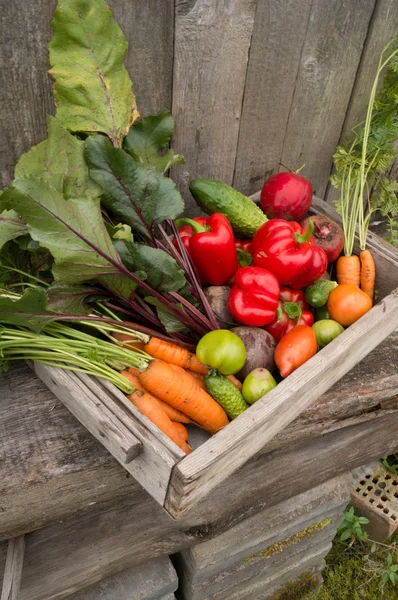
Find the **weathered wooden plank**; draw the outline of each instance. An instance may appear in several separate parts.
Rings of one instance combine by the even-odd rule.
[[[174,21],[174,0],[110,0],[109,4],[117,21],[128,41],[129,45],[126,61],[126,67],[133,82],[134,91],[136,95],[139,112],[143,116],[156,113],[163,108],[171,109],[173,57]]]
[[[305,39],[311,4],[310,0],[301,1],[299,11],[295,0],[270,0],[258,2],[256,14],[244,95],[234,176],[234,187],[246,194],[250,194],[261,188],[264,180],[279,168],[286,129],[298,72],[303,44]]]
[[[224,482],[183,520],[174,522],[138,485],[128,501],[111,510],[71,520],[34,532],[28,536],[24,570],[19,600],[59,600],[69,594],[133,565],[143,563],[159,555],[170,554],[194,544],[198,541],[212,538],[259,511],[307,490],[344,472],[396,449],[397,440],[398,412],[373,421],[295,444],[288,448],[257,456],[244,468]]]
[[[25,535],[18,536],[20,537],[10,539],[8,543],[6,560],[4,572],[1,596],[1,600],[18,600],[24,559],[25,543]]]
[[[195,177],[211,177],[232,184],[244,85],[256,4],[255,0],[220,0],[214,3],[203,0],[176,0],[174,69],[173,82],[173,112],[176,122],[173,146],[186,157],[186,165],[175,170],[173,177],[186,200],[187,212],[195,205],[188,191],[189,180]]]
[[[0,66],[1,81],[0,88],[0,102],[2,108],[0,118],[0,189],[7,187],[13,177],[14,167],[20,155],[46,137],[47,125],[46,120],[47,114],[53,113],[50,78],[47,72],[49,68],[47,46],[51,36],[51,22],[57,0],[39,0],[34,3],[27,3],[23,0],[16,0],[2,3],[1,17]]]
[[[283,147],[281,163],[295,169],[306,163],[304,175],[311,180],[315,193],[322,197],[327,187],[332,161],[332,157],[339,139],[361,55],[374,5],[374,0],[362,0],[359,11],[357,3],[347,0],[320,0],[313,2],[298,76]]]
[[[74,373],[35,363],[36,374],[67,407],[74,415],[108,450],[124,467],[158,502],[163,503],[165,496],[172,466],[185,455],[178,448],[168,442],[165,436],[159,433],[147,419],[143,419],[141,414],[127,400],[124,395],[112,387],[107,390],[116,403],[118,396],[121,400],[120,407],[116,404],[113,412],[120,413],[122,407],[126,408],[123,414],[125,426],[110,410],[111,402],[107,401],[100,385],[86,377]],[[97,403],[102,395],[102,416],[98,412]]]
[[[254,404],[249,411],[242,414],[192,454],[176,465],[173,469],[166,498],[165,507],[172,516],[179,518],[239,467],[271,440],[374,348],[398,326],[398,288],[377,305],[330,344],[291,375],[263,398]]]
[[[8,538],[78,514],[101,509],[136,495],[140,487],[118,464],[101,444],[100,445],[22,362],[12,366],[10,373],[0,375],[0,427],[2,475],[0,482],[0,539]],[[380,417],[384,411],[376,412],[371,395],[377,389],[392,396],[379,399],[383,410],[396,409],[396,392],[393,382],[398,361],[397,334],[393,334],[380,345],[294,422],[276,437],[266,451],[333,430]],[[350,404],[345,403],[345,397],[350,399]],[[353,421],[349,414],[356,415]]]
[[[34,367],[36,374],[86,428],[91,434],[95,436],[122,465],[126,465],[142,451],[142,444],[120,419],[115,416],[101,400],[88,390],[86,385],[75,373],[36,363]]]
[[[0,374],[0,457],[1,467],[0,490],[0,539],[6,539],[70,516],[107,507],[134,493],[139,486],[108,452],[75,418],[25,364],[21,362],[11,366],[9,372]]]

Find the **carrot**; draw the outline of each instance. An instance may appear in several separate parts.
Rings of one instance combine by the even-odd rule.
[[[120,342],[124,342],[122,347],[132,350],[138,349],[143,350],[145,346],[145,342],[135,339],[133,335],[131,335],[124,333],[117,332],[113,332],[113,336],[116,340]]]
[[[194,378],[197,384],[200,388],[205,389],[205,385],[203,380],[204,376],[188,369],[185,372]]]
[[[140,374],[141,373],[139,369],[132,367],[128,367],[128,372],[136,377],[138,377]]]
[[[355,285],[360,286],[360,261],[359,257],[355,255],[349,256],[343,256],[339,257],[336,263],[336,270],[337,280],[339,284],[351,284]]]
[[[175,344],[153,337],[149,341],[145,346],[144,349],[148,354],[154,358],[162,360],[205,375],[208,371],[206,367],[198,359],[195,354],[190,353],[189,351]]]
[[[360,251],[361,273],[361,288],[370,298],[373,301],[374,288],[375,284],[375,265],[373,257],[369,250],[365,249]]]
[[[180,434],[183,440],[187,442],[189,436],[188,431],[184,425],[182,423],[178,422],[173,422],[174,426]]]
[[[192,419],[199,425],[211,433],[214,433],[221,429],[228,424],[228,419],[226,413],[222,408],[209,394],[199,387],[193,377],[188,374],[184,369],[177,369],[171,365],[161,360],[152,360],[145,371],[140,374],[139,378],[141,382],[148,391],[155,394],[161,399],[188,416]]]
[[[239,390],[241,390],[243,386],[243,384],[233,375],[227,375],[226,378],[230,380],[237,388]]]
[[[181,412],[177,410],[162,400],[153,396],[158,402],[163,411],[167,414],[170,419],[175,422],[186,423],[192,423],[191,419]],[[141,372],[135,369],[129,368],[129,371],[122,371],[120,374],[127,378],[133,385],[137,389],[143,391],[147,391],[142,384],[139,379],[137,375],[132,373],[133,370],[137,371],[138,375]]]
[[[144,415],[162,431],[178,446],[188,455],[191,451],[191,450],[187,443],[184,441],[179,430],[175,426],[171,420],[161,408],[157,400],[149,393],[138,389],[128,396],[129,399],[143,415]]]

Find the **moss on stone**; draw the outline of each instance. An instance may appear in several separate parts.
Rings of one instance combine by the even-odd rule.
[[[276,542],[253,556],[244,560],[244,562],[248,562],[256,558],[260,557],[266,560],[275,555],[282,553],[286,548],[298,543],[302,540],[315,534],[325,528],[330,523],[331,519],[329,518],[312,525],[301,531],[278,542]]]

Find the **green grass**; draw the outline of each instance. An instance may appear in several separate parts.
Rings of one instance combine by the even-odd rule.
[[[355,543],[350,549],[346,544],[336,539],[332,549],[326,560],[328,565],[323,574],[324,580],[324,587],[307,597],[311,600],[398,600],[398,587],[388,583],[381,589],[380,584],[381,573],[385,570],[386,560],[389,550],[384,547],[370,556],[373,562],[372,568],[380,569],[380,572],[370,571],[366,561],[362,557],[370,552],[369,545]],[[398,548],[391,552],[394,562],[398,562]],[[398,542],[398,535],[395,535],[395,542]],[[394,536],[391,541],[394,541]]]
[[[312,592],[314,581],[309,574],[303,574],[300,578],[284,587],[277,595],[278,600],[398,600],[398,584],[395,588],[391,583],[386,584],[382,590],[380,586],[380,577],[386,564],[386,560],[389,550],[385,548],[372,554],[371,559],[375,563],[371,566],[380,569],[380,573],[369,572],[366,562],[362,557],[370,552],[370,545],[356,543],[350,549],[347,544],[339,541],[336,537],[331,551],[326,559],[327,567],[323,572],[324,584],[322,588]],[[394,562],[398,562],[398,547],[391,552]],[[398,544],[398,533],[390,541]]]

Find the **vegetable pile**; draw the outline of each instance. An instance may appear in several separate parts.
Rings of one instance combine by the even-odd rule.
[[[312,184],[296,172],[274,174],[263,185],[260,208],[252,200],[220,181],[196,179],[190,183],[191,194],[208,217],[185,218],[183,199],[167,172],[185,160],[168,147],[175,123],[167,110],[140,119],[130,80],[123,62],[128,44],[103,0],[64,0],[55,13],[50,53],[57,116],[48,118],[48,138],[20,157],[11,186],[0,195],[0,367],[5,369],[11,360],[28,359],[105,378],[125,392],[132,403],[187,454],[190,450],[187,426],[199,426],[213,435],[264,396],[309,359],[372,308],[375,265],[365,245],[363,206],[368,175],[372,170],[365,144],[372,130],[373,90],[367,118],[361,157],[341,175],[343,229],[329,217],[308,215],[312,197]],[[362,276],[358,277],[359,259],[352,254],[355,224],[360,225]],[[349,258],[356,262],[354,267],[345,264]]]

